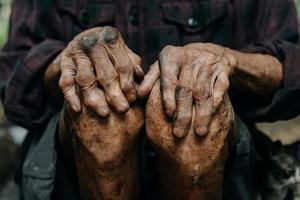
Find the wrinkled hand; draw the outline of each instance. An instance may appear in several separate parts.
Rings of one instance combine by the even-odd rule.
[[[142,78],[143,72],[140,66],[141,62],[140,57],[133,53],[125,44],[118,30],[112,27],[107,26],[90,29],[79,34],[69,43],[66,49],[62,52],[60,62],[60,70],[61,74],[59,82],[59,86],[63,93],[66,101],[70,104],[72,109],[78,113],[81,109],[81,105],[84,105],[97,113],[102,117],[106,117],[110,111],[109,105],[120,113],[127,112],[129,108],[129,104],[135,101],[137,97],[136,87],[134,79],[134,75]]]
[[[160,75],[161,85],[162,99],[165,112],[168,116],[173,118],[173,134],[177,137],[181,137],[185,136],[190,128],[193,112],[192,114],[193,102],[196,108],[194,123],[194,130],[197,135],[202,136],[206,135],[211,121],[212,115],[216,110],[222,101],[229,87],[229,76],[233,68],[236,64],[236,60],[234,56],[229,53],[226,48],[218,45],[206,43],[194,43],[182,47],[168,46],[163,49],[159,56],[159,60],[151,66],[149,73],[145,77],[138,90],[138,93],[141,97],[149,95],[156,81]]]

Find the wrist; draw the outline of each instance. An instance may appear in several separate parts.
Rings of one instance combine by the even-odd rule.
[[[239,52],[236,51],[226,47],[225,49],[224,47],[224,56],[228,62],[230,66],[231,70],[230,71],[230,75],[232,75],[236,69],[238,65],[238,62]]]

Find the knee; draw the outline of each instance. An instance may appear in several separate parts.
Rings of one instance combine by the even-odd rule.
[[[94,113],[84,108],[81,113],[77,114],[72,113],[67,109],[64,110],[64,120],[65,124],[68,128],[68,131],[64,134],[70,134],[73,139],[73,144],[75,157],[85,160],[84,162],[92,164],[93,163],[100,167],[109,168],[113,168],[127,161],[129,155],[133,155],[136,150],[137,145],[140,134],[140,131],[144,124],[144,115],[142,110],[138,105],[133,105],[128,112],[124,114],[120,114],[113,112],[106,118],[101,118]]]
[[[147,137],[159,154],[163,153],[168,155],[171,160],[175,160],[183,165],[187,165],[190,169],[192,174],[200,163],[205,163],[213,166],[214,162],[227,157],[227,150],[229,135],[233,134],[232,131],[234,123],[234,112],[230,101],[227,94],[225,97],[223,102],[212,117],[208,135],[204,137],[200,137],[195,134],[193,126],[194,116],[193,117],[190,129],[186,137],[181,139],[175,138],[172,132],[172,122],[167,117],[164,112],[162,104],[159,82],[157,82],[148,100],[146,108],[146,123]],[[188,154],[189,158],[186,158]]]

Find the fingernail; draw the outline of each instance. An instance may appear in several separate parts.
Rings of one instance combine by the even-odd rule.
[[[98,114],[103,117],[104,117],[104,118],[108,116],[109,112],[109,110],[104,108],[98,108]]]
[[[127,100],[131,103],[135,102],[137,97],[135,96],[137,95],[132,93],[127,95]]]
[[[185,129],[180,128],[176,127],[173,129],[173,132],[174,136],[175,136],[179,138],[181,138],[185,136]]]
[[[140,88],[142,87],[138,88],[137,93],[139,98],[141,98],[145,96],[145,93],[143,89]]]
[[[128,111],[129,109],[129,104],[127,103],[120,103],[119,107],[119,111],[120,113],[124,113]]]
[[[208,132],[208,128],[206,127],[200,127],[196,128],[196,133],[197,135],[203,137],[201,136],[206,136]]]

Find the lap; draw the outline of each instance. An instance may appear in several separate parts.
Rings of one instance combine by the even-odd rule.
[[[256,183],[253,176],[258,168],[256,159],[257,154],[252,136],[249,130],[243,121],[238,117],[236,117],[236,127],[238,135],[238,139],[230,150],[225,169],[224,192],[224,199],[253,199],[256,190],[255,186]],[[54,144],[42,145],[38,145],[43,141],[42,138],[50,135],[49,131],[56,131],[57,125],[51,121],[48,125],[48,129],[43,133],[43,137],[38,140],[32,140],[32,145],[34,146],[35,152],[51,152],[58,155],[56,167],[56,177],[49,177],[56,181],[54,188],[59,188],[64,184],[63,191],[59,190],[53,190],[57,200],[63,193],[65,197],[69,193],[72,197],[75,191],[78,191],[76,180],[74,177],[74,173],[65,174],[60,172],[65,171],[73,172],[69,170],[70,166],[65,161],[64,155],[62,155],[61,149],[59,146],[58,140],[50,140]],[[151,199],[151,195],[153,195],[151,188],[155,187],[155,183],[153,179],[155,174],[153,166],[156,159],[156,156],[151,146],[143,135],[142,143],[140,146],[140,156],[139,160],[141,163],[142,171],[141,169],[142,185],[141,189],[144,195],[143,199]],[[49,183],[49,179],[37,178],[36,180],[36,184],[40,184],[41,182],[46,181]],[[30,158],[32,160],[40,158],[30,155],[32,156],[27,155],[25,162]],[[43,163],[38,167],[42,170],[46,165]],[[26,188],[26,182],[23,182],[23,188]],[[56,158],[53,156],[53,163],[55,163]],[[29,184],[33,184],[34,180]]]

